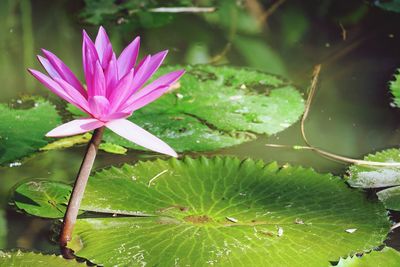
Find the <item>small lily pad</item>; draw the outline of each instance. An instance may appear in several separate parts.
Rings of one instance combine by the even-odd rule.
[[[349,169],[349,176],[347,181],[352,187],[367,188],[373,188],[386,187],[391,186],[400,185],[400,167],[382,167],[370,166],[352,165]],[[382,151],[373,154],[368,155],[363,159],[367,161],[384,162],[393,163],[398,162],[400,163],[400,149],[389,149]]]
[[[362,192],[348,187],[341,179],[328,174],[320,174],[310,169],[285,165],[282,169],[275,163],[266,164],[261,161],[243,160],[229,157],[202,158],[194,159],[186,157],[182,160],[155,160],[103,170],[90,177],[82,204],[81,210],[110,214],[111,216],[78,219],[75,227],[73,241],[69,244],[78,256],[105,266],[123,265],[130,266],[143,265],[156,266],[192,265],[245,266],[326,266],[342,256],[370,250],[383,242],[390,227],[385,208],[380,202],[367,200]],[[351,235],[346,229],[357,229]],[[25,194],[29,199],[29,190]]]
[[[387,209],[396,210],[396,211],[400,211],[400,186],[395,186],[397,187],[393,187],[382,190],[377,193],[378,198],[382,201]]]
[[[19,162],[12,162],[18,159],[28,156],[37,151],[48,143],[48,140],[45,136],[46,133],[61,123],[61,118],[57,113],[56,109],[51,103],[39,98],[33,98],[29,99],[19,100],[12,106],[0,103],[0,164],[9,163],[10,166],[18,166]]]
[[[64,259],[60,256],[52,255],[47,255],[31,252],[24,252],[17,250],[19,251],[14,251],[8,252],[0,251],[0,267],[23,267],[27,266],[32,267],[40,267],[47,266],[45,267],[74,266],[81,266],[79,267],[88,266],[84,263],[79,263],[75,260],[68,260]]]
[[[68,203],[68,199],[71,192],[72,186],[57,182],[57,183],[44,180],[36,179],[22,184],[16,188],[13,194],[13,201],[18,208],[27,212],[32,215],[48,218],[62,218],[66,210],[66,206]]]
[[[394,249],[389,247],[385,247],[380,251],[374,251],[365,254],[360,257],[356,256],[349,257],[345,259],[342,258],[336,266],[339,267],[398,267],[400,264],[400,253]]]
[[[299,91],[292,85],[280,77],[262,72],[225,66],[219,67],[204,65],[183,67],[187,71],[176,87],[153,103],[135,112],[129,119],[157,136],[169,144],[178,152],[191,151],[210,151],[239,144],[256,138],[256,134],[265,134],[270,135],[278,133],[296,122],[304,111],[304,101]],[[116,135],[110,131],[105,131],[104,141],[129,148],[142,149],[134,144]],[[162,68],[157,75],[161,75],[177,68],[176,66]],[[68,109],[76,116],[82,115],[78,110],[70,105]]]
[[[400,74],[398,69],[397,71],[394,75],[394,79],[393,80],[389,82],[389,88],[394,98],[393,101],[394,106],[399,107],[400,107]],[[399,10],[400,12],[400,2],[398,2]]]

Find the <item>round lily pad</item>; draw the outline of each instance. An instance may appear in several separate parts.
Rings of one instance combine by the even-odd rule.
[[[62,218],[66,210],[66,206],[68,203],[69,196],[71,192],[71,186],[63,183],[54,183],[40,179],[36,179],[20,184],[15,190],[13,194],[13,201],[18,208],[22,210],[26,210],[29,214],[41,217],[50,218]]]
[[[190,158],[140,162],[135,165],[125,165],[119,168],[112,167],[97,173],[90,178],[81,207],[84,211],[99,212],[99,216],[79,219],[75,227],[73,239],[69,246],[75,250],[76,255],[105,266],[123,265],[202,266],[206,265],[233,266],[328,266],[330,261],[372,249],[382,243],[390,227],[385,208],[379,201],[369,201],[361,191],[351,189],[340,179],[328,174],[320,174],[310,169],[288,166],[280,167],[275,163],[266,164],[261,161],[244,160],[229,157],[201,158],[196,159]]]
[[[297,121],[304,110],[304,101],[299,91],[287,81],[277,76],[257,71],[225,66],[220,67],[205,65],[180,67],[186,69],[186,73],[170,91],[156,101],[135,112],[129,119],[162,139],[172,146],[177,152],[190,151],[210,151],[239,144],[256,138],[256,134],[275,134],[285,129]],[[104,137],[104,141],[130,148],[141,149],[141,148],[111,132],[106,130]],[[163,67],[156,75],[162,75],[179,67],[173,67]],[[77,116],[81,116],[80,111],[70,105],[68,109]]]
[[[14,161],[23,157],[28,156],[47,144],[48,140],[45,136],[45,134],[61,122],[61,118],[57,113],[56,109],[51,103],[39,98],[28,98],[30,99],[19,100],[13,104],[14,108],[5,104],[0,104],[0,164],[10,163],[10,166],[16,166],[20,163],[15,163]]]

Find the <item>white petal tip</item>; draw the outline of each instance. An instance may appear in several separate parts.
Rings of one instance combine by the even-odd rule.
[[[178,158],[179,155],[175,152],[171,152],[167,154],[170,156],[176,158]]]

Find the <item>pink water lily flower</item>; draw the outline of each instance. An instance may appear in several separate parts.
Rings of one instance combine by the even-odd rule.
[[[45,135],[51,137],[61,137],[79,134],[105,126],[117,134],[139,145],[151,150],[176,157],[176,152],[169,146],[161,140],[135,124],[126,119],[135,111],[155,100],[166,92],[170,86],[176,82],[183,74],[185,70],[179,70],[163,75],[150,83],[146,84],[149,79],[158,69],[167,55],[167,51],[163,51],[153,55],[147,55],[136,65],[140,43],[140,37],[135,38],[122,52],[117,58],[104,28],[100,27],[94,44],[87,33],[83,30],[83,44],[82,49],[84,74],[86,82],[86,89],[68,67],[56,56],[52,53],[43,49],[44,57],[38,56],[39,61],[47,72],[48,76],[36,70],[29,69],[30,73],[51,91],[89,115],[89,117],[74,120],[57,127]]]

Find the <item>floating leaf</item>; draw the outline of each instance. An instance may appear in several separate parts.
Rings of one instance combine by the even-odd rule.
[[[45,255],[37,253],[31,252],[24,252],[20,251],[6,252],[0,251],[0,267],[22,267],[26,266],[33,267],[41,267],[45,266],[48,267],[71,266],[81,266],[79,267],[88,266],[84,263],[79,263],[74,260],[68,260],[64,259],[60,256],[52,255]]]
[[[298,120],[304,109],[304,104],[301,95],[295,88],[279,77],[261,72],[229,67],[197,66],[186,66],[187,73],[181,78],[179,86],[153,103],[135,112],[129,119],[162,139],[179,152],[188,151],[208,151],[236,145],[255,138],[253,133],[262,134],[274,134],[285,129]],[[136,145],[106,130],[104,141],[130,148],[139,149]],[[160,75],[177,67],[166,67],[157,74]],[[69,105],[69,110],[76,115],[81,115],[76,109]]]
[[[40,148],[46,145],[48,141],[45,137],[45,134],[60,123],[61,119],[53,105],[43,99],[35,98],[33,99],[29,99],[22,102],[18,101],[16,106],[21,106],[25,109],[20,109],[12,108],[5,104],[0,104],[0,164],[8,163],[36,152]],[[11,163],[12,166],[17,163]]]
[[[392,94],[394,96],[393,103],[396,107],[400,107],[400,74],[398,69],[394,76],[394,80],[393,80],[389,82],[389,87]]]
[[[127,150],[127,149],[121,146],[115,144],[109,143],[101,143],[99,147],[99,149],[109,153],[118,154],[122,154],[120,155],[126,154]]]
[[[106,266],[120,265],[133,266],[145,264],[151,266],[196,265],[201,266],[210,264],[222,266],[266,266],[325,266],[341,256],[369,250],[383,242],[389,229],[389,224],[385,209],[381,203],[368,201],[360,190],[349,189],[343,181],[330,175],[319,174],[310,169],[287,166],[281,169],[275,162],[265,166],[264,162],[225,157],[197,159],[190,158],[140,162],[133,166],[129,165],[104,170],[90,177],[81,208],[84,210],[119,215],[149,215],[144,217],[112,217],[79,219],[74,230],[74,241],[70,244],[78,256]],[[358,229],[351,235],[345,229]]]
[[[384,1],[380,0],[376,0],[375,2],[374,0],[374,4],[379,7],[385,10],[394,12],[399,13],[400,13],[400,1],[398,0],[388,0]]]
[[[0,248],[4,248],[6,245],[7,230],[6,221],[4,213],[4,211],[0,209]]]
[[[340,267],[394,267],[398,267],[400,262],[400,253],[394,249],[389,247],[385,247],[380,251],[373,251],[364,255],[360,257],[356,256],[349,257],[345,259],[340,259],[339,263],[335,266]]]
[[[374,188],[385,187],[389,186],[400,185],[400,167],[373,167],[357,165],[352,165],[349,169],[349,173],[348,182],[352,187],[369,188]],[[400,162],[400,149],[389,149],[373,154],[368,155],[363,159],[368,161],[385,162],[393,163],[394,162]]]
[[[91,140],[92,135],[89,133],[84,133],[86,134],[68,137],[60,139],[48,144],[40,149],[40,150],[45,151],[50,150],[67,148],[71,147],[75,145],[84,144]]]
[[[49,181],[36,179],[22,184],[16,188],[13,194],[13,201],[18,208],[25,211],[30,214],[37,216],[49,218],[59,218],[63,217],[71,190],[70,186],[59,182],[55,183]]]
[[[382,201],[387,209],[395,210],[400,211],[400,186],[396,186],[396,187],[389,188],[378,192],[377,194],[380,201],[381,200]]]

